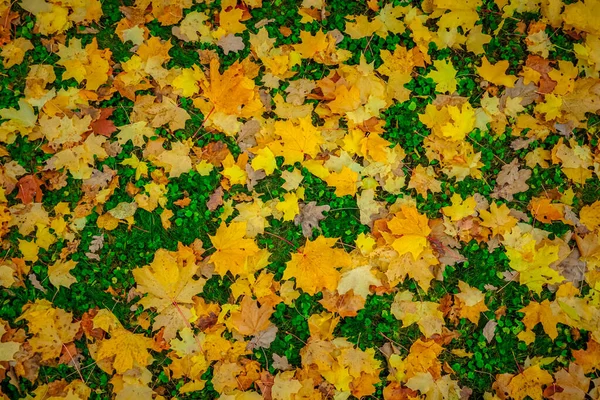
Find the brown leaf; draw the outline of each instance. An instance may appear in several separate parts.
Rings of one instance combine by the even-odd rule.
[[[532,103],[539,98],[539,94],[536,86],[531,82],[524,86],[524,78],[520,77],[517,81],[514,87],[506,89],[504,93],[500,98],[501,106],[502,111],[505,106],[507,98],[514,98],[519,97],[522,99],[520,104],[523,106],[526,106]]]
[[[488,343],[491,343],[495,335],[495,330],[497,325],[498,325],[496,321],[494,320],[489,320],[486,324],[483,329],[483,334],[486,339]]]
[[[272,398],[271,390],[274,383],[274,376],[267,371],[262,371],[260,374],[260,380],[256,381],[256,384],[260,390],[262,394],[263,400],[271,400]]]
[[[242,38],[233,34],[228,34],[223,36],[217,41],[217,45],[222,48],[223,52],[227,55],[231,52],[237,52],[242,50],[246,47]]]
[[[99,115],[98,119],[94,120],[90,125],[94,133],[108,137],[118,129],[116,127],[112,121],[108,119],[112,114],[114,112],[114,108],[102,108]]]
[[[557,82],[551,79],[548,74],[552,69],[550,65],[550,60],[548,60],[536,55],[529,55],[525,65],[535,70],[541,74],[541,78],[539,84],[538,92],[542,94],[547,94],[552,92],[556,86]]]
[[[366,300],[363,296],[355,295],[353,289],[351,289],[342,295],[336,292],[333,293],[327,290],[323,291],[323,299],[319,300],[326,310],[330,312],[337,313],[342,317],[353,317],[357,315],[360,310],[364,308]]]
[[[207,203],[207,208],[211,211],[212,211],[216,210],[219,206],[223,204],[223,196],[224,192],[222,187],[220,185],[211,195]]]
[[[17,185],[19,190],[16,198],[20,200],[25,204],[30,204],[35,200],[36,203],[40,203],[42,200],[43,193],[40,186],[45,183],[34,175],[26,175],[19,179]]]
[[[322,213],[330,210],[330,205],[317,206],[315,200],[306,204],[300,204],[300,213],[294,218],[294,222],[296,226],[301,225],[303,234],[306,238],[311,237],[315,228],[318,228],[319,221],[326,218]]]
[[[268,328],[271,324],[269,320],[270,316],[273,314],[274,310],[266,305],[259,307],[256,300],[252,300],[250,296],[244,296],[241,302],[241,307],[240,311],[234,312],[231,313],[230,322],[235,329],[243,335],[248,336],[252,336]]]
[[[556,269],[569,281],[573,283],[578,288],[585,278],[585,274],[587,271],[587,263],[580,259],[581,254],[577,248],[574,248],[569,255],[558,265]]]
[[[278,329],[273,323],[268,328],[260,332],[251,339],[247,344],[246,349],[251,351],[257,348],[269,348],[272,342],[275,340]]]
[[[523,169],[519,170],[519,161],[516,157],[511,163],[503,166],[496,180],[496,186],[493,193],[490,196],[494,198],[503,198],[509,201],[513,201],[513,195],[517,193],[523,192],[529,189],[529,185],[525,182],[531,177],[531,170],[527,169]]]
[[[292,369],[292,366],[290,365],[286,356],[279,356],[278,354],[274,353],[272,354],[273,360],[272,367],[279,370],[284,371],[286,371]]]

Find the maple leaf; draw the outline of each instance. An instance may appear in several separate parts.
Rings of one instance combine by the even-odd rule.
[[[240,304],[242,308],[238,311],[232,312],[230,316],[229,324],[244,336],[253,336],[267,329],[271,324],[269,320],[274,311],[272,308],[266,305],[259,307],[256,300],[252,300],[250,296],[244,296]]]
[[[477,324],[479,321],[480,313],[489,310],[485,304],[485,296],[479,289],[474,288],[462,281],[458,281],[458,285],[461,292],[455,295],[455,299],[456,299],[460,317],[469,319],[472,323]]]
[[[222,48],[225,55],[227,55],[231,52],[238,52],[244,49],[245,45],[243,40],[241,37],[231,34],[223,36],[217,41],[217,45]]]
[[[430,267],[439,263],[430,250],[422,252],[416,260],[413,255],[407,252],[395,258],[389,263],[387,271],[385,273],[391,283],[395,283],[399,281],[403,281],[408,276],[416,281],[421,288],[426,292],[428,291],[431,285],[431,282],[435,277],[432,272]]]
[[[484,79],[496,85],[503,85],[509,88],[513,88],[517,78],[514,76],[507,75],[505,73],[509,66],[509,61],[505,60],[500,61],[495,64],[491,64],[485,55],[482,59],[482,63],[481,67],[477,67],[477,71],[480,76]]]
[[[43,202],[42,201],[43,192],[40,186],[45,183],[34,175],[25,175],[19,179],[17,184],[19,191],[16,197],[21,200],[25,204],[29,204],[35,201],[37,203]]]
[[[147,350],[153,347],[153,341],[141,334],[136,334],[122,328],[116,328],[111,331],[111,337],[101,341],[96,356],[97,361],[106,360],[111,361],[111,366],[118,374],[122,374],[136,367],[144,367],[152,363],[154,359]]]
[[[441,192],[441,182],[436,179],[436,175],[434,170],[432,166],[424,167],[419,164],[413,170],[411,174],[411,178],[407,188],[412,188],[416,189],[417,193],[425,197],[427,196],[427,192],[436,193]]]
[[[31,346],[33,352],[40,353],[42,361],[55,359],[60,356],[65,345],[74,341],[76,335],[80,328],[80,322],[73,322],[73,314],[60,309],[53,307],[51,301],[36,299],[34,303],[29,303],[23,306],[23,312],[20,317],[16,319],[17,322],[24,319],[28,321],[29,332],[34,336],[27,341]]]
[[[391,232],[398,237],[393,241],[392,246],[400,255],[410,253],[416,261],[427,246],[427,236],[432,232],[428,225],[428,221],[427,217],[421,214],[413,207],[402,207],[400,212],[395,215],[387,224]]]
[[[148,127],[146,121],[139,121],[134,123],[118,127],[119,132],[116,136],[119,144],[124,145],[130,140],[134,146],[141,147],[145,145],[144,138],[151,137],[155,135],[154,129]]]
[[[370,293],[369,286],[380,286],[381,282],[373,273],[370,265],[363,266],[357,267],[343,273],[338,284],[337,290],[339,294],[344,295],[352,289],[353,293],[366,299]]]
[[[219,74],[219,60],[213,59],[210,63],[210,82],[207,86],[203,84],[203,95],[207,97],[213,106],[215,113],[222,113],[228,115],[234,115],[242,117],[248,117],[260,112],[263,107],[253,80],[245,76],[242,66],[238,61],[225,70],[223,74]]]
[[[435,60],[433,63],[435,70],[430,72],[426,77],[433,79],[436,84],[436,91],[442,93],[448,92],[452,93],[456,91],[457,85],[456,74],[457,72],[454,67],[450,61],[440,60]]]
[[[451,200],[452,205],[441,208],[444,215],[448,216],[454,221],[458,221],[466,217],[473,215],[475,211],[477,204],[473,196],[469,197],[463,201],[461,196],[456,193],[452,195]]]
[[[580,210],[579,217],[581,222],[589,229],[593,231],[597,230],[600,226],[600,201],[596,201],[590,205],[586,205]]]
[[[356,316],[359,310],[363,309],[366,301],[365,297],[355,295],[352,289],[340,296],[339,293],[332,293],[328,291],[323,291],[323,298],[319,301],[325,308],[327,310],[338,314],[342,317],[349,317]]]
[[[555,381],[547,371],[541,369],[538,364],[525,369],[522,373],[521,373],[513,377],[508,385],[511,397],[512,397],[518,400],[522,400],[529,397],[535,400],[542,400],[542,386],[551,384]]]
[[[590,382],[591,380],[585,376],[583,368],[577,364],[571,363],[568,369],[561,369],[554,373],[555,383],[546,388],[543,393],[544,397],[556,400],[581,399],[584,399],[589,390]]]
[[[503,203],[500,207],[495,202],[490,205],[490,211],[484,210],[479,211],[482,220],[481,225],[492,229],[492,234],[495,235],[499,234],[501,235],[511,230],[517,223],[517,219],[510,214],[510,209]]]
[[[4,46],[3,47],[0,55],[3,59],[3,66],[6,71],[13,66],[20,64],[23,62],[26,52],[34,48],[31,42],[27,39],[23,37],[19,37]]]
[[[409,355],[405,358],[406,372],[406,379],[409,379],[421,372],[430,372],[434,378],[439,378],[441,375],[441,362],[437,359],[443,350],[442,346],[433,340],[424,341],[420,339],[418,339],[411,345]]]
[[[404,291],[397,294],[391,307],[391,313],[398,319],[402,321],[404,328],[417,323],[422,334],[427,338],[442,333],[442,328],[445,324],[443,317],[443,313],[439,310],[440,304],[432,302],[415,302],[413,294],[408,291]]]
[[[298,201],[299,201],[298,195],[295,193],[288,193],[284,194],[284,200],[277,203],[276,208],[279,212],[283,213],[283,221],[293,221],[299,214],[300,210]]]
[[[565,279],[555,270],[550,268],[550,264],[558,259],[558,246],[545,244],[540,248],[536,249],[536,244],[535,240],[529,240],[521,251],[507,246],[506,253],[509,258],[511,268],[519,272],[519,279],[520,283],[526,285],[532,290],[539,294],[542,290],[543,284],[561,283]]]
[[[514,159],[511,163],[503,166],[496,180],[496,186],[493,193],[492,192],[491,197],[496,198],[501,197],[512,202],[514,194],[526,191],[529,187],[526,182],[531,176],[532,172],[527,169],[523,169],[519,170],[518,160]]]
[[[330,206],[326,205],[321,206],[317,206],[315,201],[312,201],[306,204],[300,204],[299,213],[294,219],[294,223],[297,227],[299,224],[302,228],[302,232],[304,236],[308,238],[313,236],[313,230],[319,226],[319,221],[323,220],[325,217],[322,213],[330,210]]]
[[[235,275],[246,275],[249,273],[247,259],[257,254],[259,250],[255,242],[251,239],[244,238],[247,230],[247,222],[233,222],[228,226],[224,223],[221,224],[214,236],[210,236],[211,241],[216,250],[210,257],[211,262],[215,265],[215,272],[222,276],[231,271]]]
[[[266,218],[272,214],[272,210],[259,198],[255,198],[252,203],[242,203],[237,205],[236,208],[240,213],[233,219],[233,222],[246,222],[246,236],[250,238],[256,237],[256,235],[264,233],[265,228],[269,226],[269,223]]]
[[[295,277],[297,287],[301,289],[308,294],[313,295],[320,290],[325,289],[332,291],[336,290],[340,278],[340,274],[336,268],[345,267],[350,266],[351,261],[349,256],[344,250],[333,248],[338,239],[319,236],[313,241],[307,241],[305,245],[298,253],[292,254],[291,260],[287,262],[283,277],[284,281]]]
[[[166,325],[165,335],[166,339],[174,337],[177,331],[184,328],[187,324],[187,320],[191,315],[186,306],[194,303],[193,296],[202,292],[205,282],[204,278],[197,280],[193,279],[199,267],[196,263],[196,255],[190,248],[179,244],[178,251],[172,252],[162,249],[157,251],[151,264],[140,268],[134,269],[132,273],[137,284],[137,291],[142,294],[148,294],[138,302],[145,308],[155,308],[159,314],[153,326],[154,330]]]
[[[275,155],[284,157],[285,164],[292,165],[297,162],[303,162],[306,155],[315,158],[320,150],[320,145],[325,142],[319,130],[313,126],[310,117],[304,118],[298,118],[295,122],[291,120],[283,121],[276,121],[274,126],[276,134],[282,137],[280,141],[269,142],[269,146]]]
[[[420,372],[411,378],[406,382],[406,386],[411,389],[420,391],[423,394],[432,399],[439,398],[459,398],[461,391],[457,381],[452,380],[449,375],[445,375],[439,379],[435,380],[430,372]]]
[[[363,190],[363,191],[357,195],[357,204],[359,208],[360,212],[360,223],[371,226],[373,222],[377,217],[385,208],[382,203],[375,200],[375,191],[372,189]]]
[[[586,374],[600,369],[600,344],[594,340],[590,338],[587,343],[586,349],[576,350],[572,351],[572,353],[576,363],[581,366]]]
[[[280,372],[275,376],[273,385],[271,389],[271,394],[273,399],[286,399],[293,398],[299,392],[302,387],[302,385],[299,380],[295,379],[294,378],[295,371],[290,371],[286,372]]]
[[[346,195],[355,196],[357,189],[357,183],[359,179],[359,175],[357,172],[353,171],[346,166],[344,166],[340,172],[334,172],[329,175],[326,179],[327,185],[336,187],[335,196],[342,197]]]
[[[533,329],[533,327],[539,323],[541,323],[544,330],[553,341],[558,336],[557,323],[567,323],[558,304],[555,302],[550,303],[548,300],[544,300],[543,302],[539,303],[532,301],[525,307],[518,311],[525,314],[523,321],[525,327],[529,330]]]

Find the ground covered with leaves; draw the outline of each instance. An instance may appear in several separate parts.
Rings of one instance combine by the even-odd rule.
[[[600,339],[600,2],[596,0],[428,0],[422,1],[274,0],[0,0],[0,304],[0,396],[10,399],[339,399],[600,399]]]

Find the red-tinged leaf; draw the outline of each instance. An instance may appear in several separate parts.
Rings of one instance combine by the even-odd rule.
[[[117,128],[112,121],[107,118],[111,117],[114,110],[114,108],[102,108],[100,114],[99,118],[91,123],[91,127],[94,133],[104,136],[109,137],[117,130]]]
[[[16,197],[20,200],[25,204],[30,204],[35,200],[36,204],[42,201],[43,192],[40,186],[45,183],[34,175],[26,175],[19,179],[17,186],[19,190]]]

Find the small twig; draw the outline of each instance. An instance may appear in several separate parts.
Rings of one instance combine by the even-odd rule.
[[[193,328],[183,313],[176,300],[172,300],[172,304],[176,309],[184,321],[186,325],[190,330],[193,334]],[[205,353],[199,340],[197,336],[194,333],[194,338],[200,350],[200,352]]]
[[[394,340],[390,338],[381,332],[378,332],[380,335],[389,341],[397,345],[403,349],[408,352],[410,352],[407,348],[402,345]]]
[[[264,233],[277,238],[287,243],[296,249],[297,249],[297,246],[295,244],[290,241],[276,234],[266,231],[264,231]]]
[[[215,106],[212,107],[212,108],[205,118],[202,123],[192,137],[192,140],[195,140],[196,136],[205,124],[210,116],[211,116],[215,109]]]
[[[288,334],[294,337],[298,340],[302,342],[305,346],[306,345],[308,344],[303,340],[294,334],[288,331],[286,331],[286,334]]]
[[[67,346],[63,343],[63,347],[66,351],[70,359],[80,378],[82,382],[85,382],[80,369],[77,363],[74,359]]]

